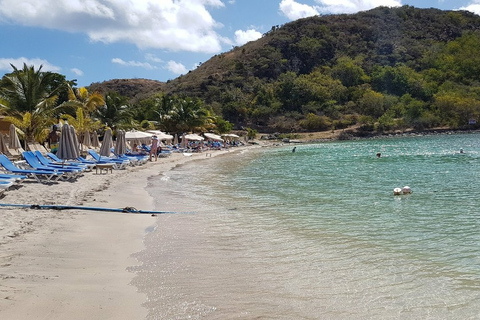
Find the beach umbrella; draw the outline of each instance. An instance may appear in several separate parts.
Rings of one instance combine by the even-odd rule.
[[[98,148],[100,147],[100,143],[98,137],[98,135],[96,131],[93,131],[93,133],[91,139],[92,139],[91,146],[94,148]]]
[[[173,144],[176,145],[178,144],[178,134],[175,134]]]
[[[239,138],[239,136],[235,134],[222,134],[222,136],[227,137],[235,138]]]
[[[8,149],[6,145],[6,140],[5,136],[1,133],[0,134],[0,153],[7,155],[9,155]]]
[[[117,156],[121,156],[125,154],[127,150],[125,135],[126,134],[124,130],[118,130],[117,133],[117,137],[115,145],[114,152]]]
[[[211,133],[204,133],[204,136],[209,139],[217,141],[223,141],[221,142],[225,141],[221,138],[221,136]]]
[[[105,132],[101,146],[99,153],[102,156],[109,157],[111,152],[112,140],[112,133],[111,129],[107,129]]]
[[[205,138],[196,134],[188,134],[183,137],[187,140],[196,141],[203,141],[204,139]]]
[[[185,133],[182,137],[180,147],[182,148],[186,148],[187,146],[187,141]]]
[[[63,159],[61,160],[75,159],[79,157],[78,144],[76,141],[77,139],[72,136],[76,134],[75,133],[74,128],[65,123],[62,128],[62,131],[60,137],[58,149],[56,154],[58,158]]]
[[[152,133],[134,130],[133,130],[125,132],[125,136],[126,140],[133,140],[137,139],[139,140],[144,139],[149,140],[154,134]]]
[[[20,141],[17,134],[16,128],[14,124],[10,124],[9,131],[9,139],[8,144],[10,149],[17,149],[15,150],[22,148]]]
[[[154,134],[152,133],[145,132],[134,130],[130,130],[132,131],[127,131],[125,134],[125,139],[136,144],[140,144],[144,143],[147,144],[150,142],[151,138]]]
[[[147,133],[151,133],[157,135],[158,140],[172,140],[173,138],[173,136],[161,131],[157,130],[147,130]]]
[[[87,150],[92,144],[92,142],[90,134],[87,130],[83,135],[82,142],[82,151],[84,146]]]
[[[80,146],[77,135],[76,131],[74,127],[70,125],[69,130],[70,128],[73,143],[74,149],[74,150],[77,154],[77,158],[76,156],[77,159],[79,155],[80,157]]]

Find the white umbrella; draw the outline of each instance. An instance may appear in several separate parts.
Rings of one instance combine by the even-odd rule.
[[[202,137],[196,134],[188,134],[184,136],[184,139],[194,141],[203,141],[204,139],[204,137]]]
[[[143,132],[144,131],[130,130],[132,131],[128,131],[125,133],[125,137],[127,140],[144,139],[149,139],[154,135],[153,133]]]
[[[125,132],[124,130],[118,130],[117,133],[117,137],[115,145],[114,153],[119,156],[121,156],[125,154],[127,150],[125,149],[127,149],[126,145]]]
[[[175,134],[173,144],[176,145],[178,144],[178,134]]]
[[[130,141],[136,144],[141,144],[143,143],[147,144],[150,142],[151,138],[154,134],[135,130],[130,130],[132,131],[127,131],[125,134],[126,141]]]
[[[161,131],[157,130],[148,130],[147,133],[151,133],[157,135],[158,140],[173,140],[173,136]]]
[[[221,136],[211,133],[204,133],[204,136],[209,139],[217,141],[224,141],[221,137]]]
[[[235,134],[222,134],[222,136],[226,137],[239,138],[239,136]]]
[[[101,147],[99,153],[102,156],[109,157],[111,152],[112,140],[112,134],[111,129],[107,129],[105,132]]]
[[[15,150],[22,148],[21,144],[18,137],[15,125],[14,124],[10,124],[9,131],[9,137],[8,144],[9,148],[13,149],[17,149]]]

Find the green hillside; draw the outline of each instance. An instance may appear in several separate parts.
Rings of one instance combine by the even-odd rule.
[[[162,94],[201,99],[214,113],[235,124],[236,128],[247,127],[264,132],[294,132],[339,129],[354,125],[359,126],[361,132],[403,130],[411,127],[418,130],[441,126],[458,129],[475,127],[472,120],[480,121],[480,17],[466,11],[445,11],[404,6],[399,8],[380,7],[372,10],[351,15],[344,14],[312,17],[295,21],[282,26],[275,26],[260,39],[215,56],[203,63],[195,70],[161,86]],[[135,96],[142,96],[136,89]],[[103,84],[95,84],[98,90]]]

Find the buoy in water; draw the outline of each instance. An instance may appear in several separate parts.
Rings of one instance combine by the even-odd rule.
[[[398,188],[394,188],[393,193],[395,195],[401,195],[402,193],[402,189]]]
[[[408,186],[404,186],[402,189],[403,194],[411,194],[412,192],[411,188]]]

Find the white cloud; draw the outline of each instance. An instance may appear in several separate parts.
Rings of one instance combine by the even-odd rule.
[[[153,54],[146,54],[145,56],[146,60],[151,61],[157,63],[163,63],[164,61],[160,58]]]
[[[188,69],[182,64],[171,60],[167,63],[167,67],[166,68],[171,72],[179,75],[184,74],[188,72]]]
[[[254,41],[262,37],[262,33],[259,32],[253,29],[248,29],[250,30],[242,31],[244,30],[239,30],[235,31],[235,41],[237,45],[242,45],[250,41]]]
[[[464,10],[472,12],[476,14],[480,15],[480,0],[474,0],[468,5],[464,7],[459,8],[458,10]]]
[[[110,61],[113,63],[118,64],[123,66],[134,67],[140,67],[142,68],[151,70],[152,69],[156,69],[156,67],[151,65],[151,64],[146,62],[132,61],[134,60],[126,61],[122,60],[124,59],[118,58],[114,58]]]
[[[89,34],[90,40],[108,43],[121,42],[133,43],[140,48],[157,48],[175,51],[183,50],[193,52],[216,53],[221,51],[221,44],[225,41],[215,30],[221,27],[212,17],[207,8],[212,7],[216,8],[225,6],[221,0],[146,0],[138,1],[116,0],[22,0],[0,0],[0,21],[5,21],[26,26],[41,27]]]
[[[279,5],[280,10],[285,16],[291,20],[296,20],[302,18],[318,15],[318,11],[315,7],[304,4],[299,3],[293,0],[282,0]]]
[[[402,6],[401,0],[315,0],[320,6],[316,7],[319,12],[324,13],[332,13],[336,14],[341,13],[355,13],[359,11],[363,11],[375,8],[379,6],[394,7]]]
[[[72,72],[76,75],[79,76],[83,76],[84,72],[83,74],[83,71],[77,68],[72,68],[71,71]]]
[[[25,62],[26,66],[34,66],[36,71],[42,65],[42,71],[60,72],[61,68],[51,64],[47,60],[36,58],[31,59],[29,58],[21,57],[19,58],[0,58],[0,70],[4,70],[8,73],[13,71],[11,64],[13,65],[18,69],[22,69]]]
[[[401,0],[314,0],[318,5],[309,5],[298,2],[294,0],[282,0],[279,6],[280,10],[285,16],[291,20],[295,20],[320,14],[327,14],[354,13],[371,9],[380,6],[397,7],[402,5]]]

